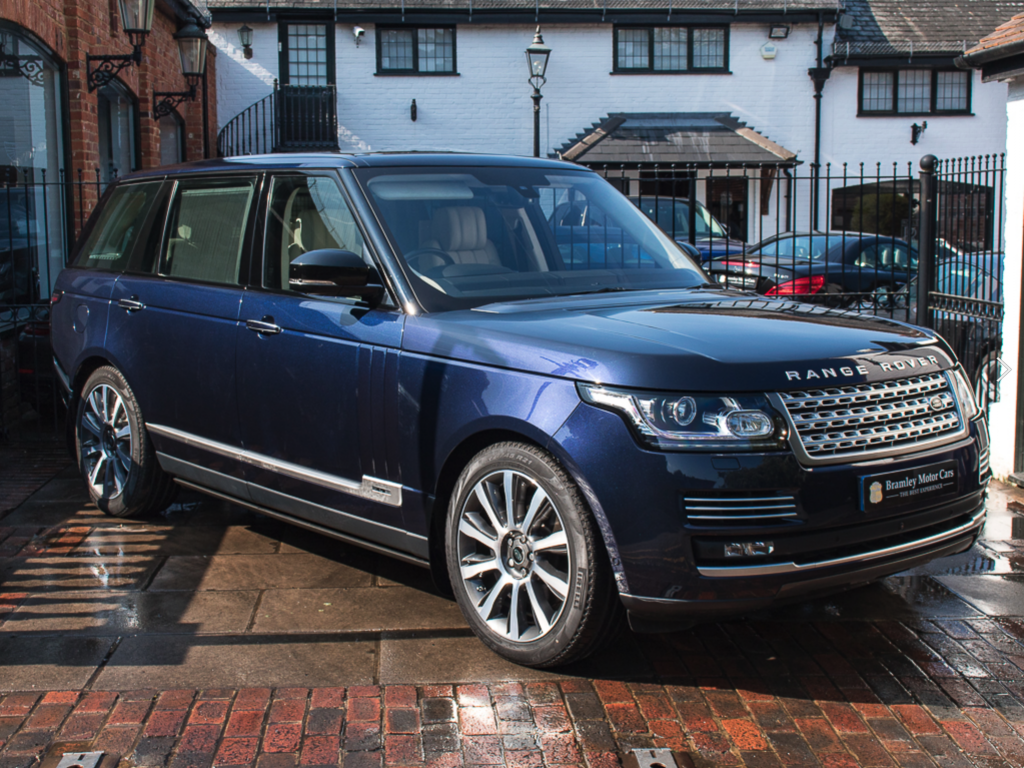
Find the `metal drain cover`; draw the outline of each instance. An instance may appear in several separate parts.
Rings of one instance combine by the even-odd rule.
[[[624,757],[624,768],[679,768],[671,750],[666,748],[659,749],[634,749]]]
[[[57,764],[56,768],[98,768],[104,754],[103,752],[72,752],[70,753],[64,753]]]

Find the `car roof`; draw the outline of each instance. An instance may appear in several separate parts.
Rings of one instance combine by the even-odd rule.
[[[313,169],[375,167],[530,167],[564,171],[591,171],[585,167],[561,161],[510,155],[480,154],[453,152],[381,152],[348,154],[333,152],[314,153],[289,153],[240,156],[197,161],[154,168],[125,175],[120,181],[194,174],[246,170]]]

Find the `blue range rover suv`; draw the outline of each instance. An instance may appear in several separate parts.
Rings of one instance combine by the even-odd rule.
[[[626,617],[637,632],[680,626],[867,582],[970,546],[983,522],[988,466],[987,428],[954,355],[935,334],[908,325],[717,288],[677,245],[598,175],[565,162],[445,153],[245,157],[157,169],[118,179],[100,203],[52,297],[53,347],[80,470],[97,505],[113,516],[144,515],[165,508],[180,485],[430,568],[438,582],[449,586],[475,633],[494,650],[521,664],[544,667],[568,663],[593,651]],[[587,248],[565,248],[551,214],[564,205],[585,205],[602,212],[603,233],[589,226]]]

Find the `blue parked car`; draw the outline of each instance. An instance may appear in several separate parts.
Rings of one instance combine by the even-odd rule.
[[[988,440],[985,423],[956,359],[934,334],[887,319],[871,319],[719,289],[676,244],[597,174],[567,163],[511,157],[411,154],[234,157],[138,173],[115,181],[90,219],[71,267],[62,272],[52,299],[53,346],[59,382],[69,403],[77,462],[94,502],[112,516],[145,515],[165,508],[181,485],[431,569],[437,582],[450,590],[481,641],[511,660],[540,668],[564,664],[593,652],[626,617],[638,632],[682,626],[860,584],[972,546],[984,519]],[[554,211],[577,199],[602,212],[606,232],[580,253],[566,249]]]

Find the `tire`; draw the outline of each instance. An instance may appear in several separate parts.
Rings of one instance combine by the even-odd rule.
[[[103,512],[116,517],[143,516],[159,512],[169,504],[175,492],[173,479],[161,470],[144,425],[135,396],[120,372],[113,367],[103,366],[92,373],[81,390],[75,414],[75,445],[77,462],[92,500]]]
[[[476,635],[494,651],[520,665],[541,668],[564,665],[593,653],[624,626],[624,611],[615,588],[608,559],[582,495],[566,471],[549,454],[530,444],[498,443],[480,452],[466,465],[453,490],[446,523],[446,559],[449,576],[459,607]],[[505,499],[512,493],[513,521],[507,520]]]

